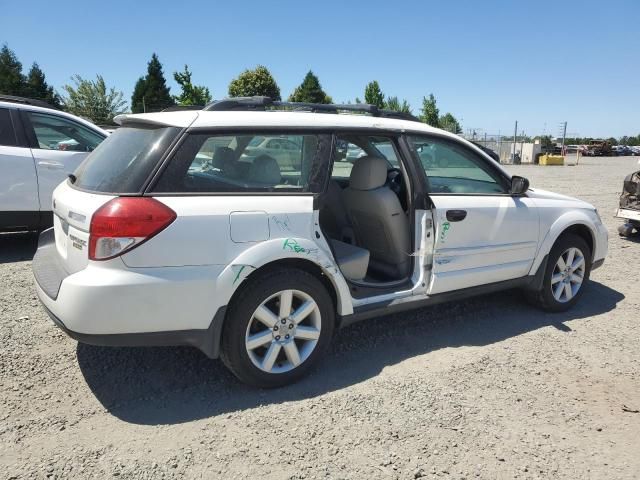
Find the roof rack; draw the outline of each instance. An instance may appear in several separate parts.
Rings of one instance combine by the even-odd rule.
[[[368,104],[326,104],[295,102],[289,102],[275,101],[269,97],[263,96],[254,96],[252,97],[233,97],[209,103],[201,110],[208,111],[250,111],[252,110],[263,111],[278,109],[283,109],[295,111],[307,111],[317,113],[337,113],[341,111],[365,113],[377,117],[393,118],[419,122],[420,120],[414,116],[407,113],[381,109],[374,105]]]
[[[0,101],[3,101],[13,103],[18,103],[28,105],[58,110],[56,107],[42,100],[10,95],[0,94]]]
[[[201,110],[205,107],[202,105],[173,105],[162,110],[160,111],[165,112],[188,111],[193,110]]]

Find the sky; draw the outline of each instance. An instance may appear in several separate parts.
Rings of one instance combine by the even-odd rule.
[[[279,85],[285,99],[311,69],[319,78],[324,89],[337,103],[364,97],[364,85],[376,79],[385,94],[407,99],[417,115],[424,95],[434,93],[441,113],[453,112],[465,130],[474,129],[480,134],[512,134],[517,119],[519,133],[557,135],[561,123],[566,121],[569,136],[617,137],[640,134],[640,0],[580,1],[345,1],[199,1],[32,1],[0,0],[0,44],[7,43],[26,69],[36,60],[58,92],[74,73],[89,79],[100,73],[108,84],[123,92],[129,103],[136,80],[146,72],[146,65],[154,51],[159,57],[173,95],[179,92],[172,74],[188,64],[195,84],[207,86],[215,99],[227,96],[228,83],[242,71],[260,64],[267,66]]]

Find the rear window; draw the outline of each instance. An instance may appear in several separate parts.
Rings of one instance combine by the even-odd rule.
[[[75,173],[76,179],[73,185],[78,188],[90,191],[105,193],[139,193],[171,142],[178,135],[180,128],[166,127],[127,126],[118,129],[103,141],[87,158],[78,168]]]

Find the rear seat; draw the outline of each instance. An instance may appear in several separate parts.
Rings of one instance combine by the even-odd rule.
[[[366,275],[368,267],[370,254],[368,250],[346,243],[333,239],[329,240],[339,267],[344,276],[348,279],[353,280],[362,280]]]

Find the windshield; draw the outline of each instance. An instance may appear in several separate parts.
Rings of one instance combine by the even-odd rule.
[[[174,127],[147,127],[137,126],[119,128],[99,145],[78,168],[75,174],[76,179],[73,183],[74,187],[96,192],[107,193],[140,193],[147,179],[158,163],[172,140],[177,136],[179,129]]]

